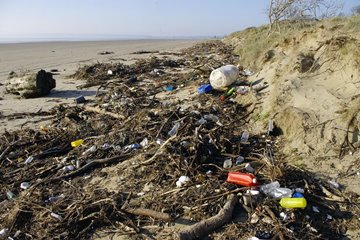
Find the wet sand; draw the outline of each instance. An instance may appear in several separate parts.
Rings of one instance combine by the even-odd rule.
[[[82,81],[70,79],[66,76],[73,74],[79,66],[98,62],[117,62],[130,63],[137,59],[149,56],[150,54],[135,55],[130,53],[138,51],[177,51],[181,49],[192,45],[201,40],[125,40],[121,41],[105,41],[83,42],[62,42],[30,43],[0,44],[0,99],[0,132],[6,130],[17,129],[23,126],[33,126],[42,125],[41,119],[29,117],[9,120],[6,116],[12,115],[18,113],[31,113],[41,110],[45,111],[60,103],[74,103],[74,98],[81,95],[91,99],[96,93],[96,87],[81,90],[76,87],[84,83]],[[4,90],[4,83],[8,76],[9,72],[14,71],[29,70],[36,71],[41,69],[48,71],[52,69],[57,69],[59,74],[54,76],[56,80],[56,88],[52,90],[51,94],[45,97],[32,99],[20,99],[19,96],[6,94]],[[105,51],[114,52],[113,54],[103,55],[98,54]]]

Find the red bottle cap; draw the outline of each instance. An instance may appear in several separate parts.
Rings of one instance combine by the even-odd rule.
[[[223,95],[221,95],[220,98],[221,101],[225,101],[225,96]]]
[[[258,185],[256,177],[252,174],[237,172],[230,172],[228,173],[227,182],[228,182],[243,186],[247,186],[248,187],[253,186],[257,186]]]

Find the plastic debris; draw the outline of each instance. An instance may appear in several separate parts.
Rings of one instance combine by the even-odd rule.
[[[112,70],[108,70],[107,73],[107,75],[113,75],[113,71]]]
[[[173,127],[168,133],[169,136],[173,136],[176,135],[180,127],[180,123],[176,123]]]
[[[239,73],[237,66],[231,65],[228,65],[221,67],[212,71],[210,75],[210,82],[211,86],[215,89],[219,89],[220,90],[230,85],[238,79]]]
[[[59,221],[63,221],[63,219],[60,215],[53,212],[52,211],[50,215],[54,218],[58,219]]]
[[[62,195],[50,197],[46,200],[45,201],[46,203],[50,203],[55,202],[65,197],[65,195],[64,194],[60,194]]]
[[[199,119],[198,121],[196,121],[195,125],[199,126],[208,123],[206,122],[208,121],[203,118]]]
[[[23,182],[20,184],[20,188],[25,190],[29,188],[30,187],[30,183],[28,182]]]
[[[112,146],[110,144],[106,143],[104,143],[101,147],[102,150],[106,150],[110,148]]]
[[[244,70],[243,70],[242,74],[245,76],[251,76],[255,73],[251,71],[252,70],[246,69]]]
[[[238,165],[239,165],[243,162],[244,162],[245,159],[243,158],[245,157],[239,156],[236,160],[235,164]]]
[[[211,85],[212,84],[205,84],[207,85],[203,85],[198,88],[198,93],[201,94],[205,94],[211,92],[213,89]]]
[[[312,206],[312,208],[313,212],[318,213],[320,213],[320,211],[318,207],[314,206]]]
[[[249,132],[248,131],[244,131],[242,134],[240,142],[243,143],[247,143],[248,141],[249,136]]]
[[[69,165],[65,166],[62,168],[64,173],[70,172],[75,170],[75,167],[72,165]]]
[[[334,187],[337,189],[341,188],[340,187],[339,183],[338,183],[334,180],[329,180],[328,182]]]
[[[94,145],[82,153],[82,155],[87,155],[87,154],[95,152],[97,149],[96,145]]]
[[[224,169],[227,169],[232,167],[232,160],[230,159],[228,159],[224,161],[223,166]]]
[[[282,198],[280,201],[280,205],[284,208],[302,208],[302,209],[306,207],[307,203],[305,198]]]
[[[14,199],[16,195],[12,192],[11,191],[7,191],[9,192],[6,192],[6,197],[9,199],[7,200],[11,200]]]
[[[27,164],[31,163],[34,159],[34,157],[33,156],[29,156],[25,161],[25,164]]]
[[[8,235],[9,229],[7,228],[3,228],[5,229],[1,229],[0,232],[0,237],[1,239],[6,237]]]
[[[141,147],[141,145],[137,143],[133,143],[133,144],[128,145],[124,147],[124,150],[127,150],[132,149],[130,150],[136,149],[140,149]]]
[[[287,221],[288,217],[289,216],[285,213],[283,212],[282,211],[279,215],[282,221]]]
[[[293,191],[291,189],[287,188],[281,188],[279,183],[280,182],[277,181],[267,184],[261,186],[260,189],[264,194],[272,198],[278,199],[281,198],[291,198],[292,196]]]
[[[159,138],[158,139],[157,137],[156,142],[158,145],[162,145],[164,142],[165,141]]]
[[[148,146],[149,144],[149,140],[146,138],[144,138],[140,143],[140,145],[144,148]]]
[[[80,96],[75,98],[75,102],[78,104],[85,103],[86,101],[85,97],[84,96]]]
[[[246,163],[245,166],[245,170],[250,173],[253,173],[255,171],[253,167],[252,167],[250,163]]]
[[[208,121],[217,122],[219,122],[219,117],[215,116],[217,115],[211,114],[207,114],[206,116],[205,114],[203,118]]]
[[[295,192],[292,197],[295,198],[304,198],[304,195],[302,193],[296,192]]]
[[[71,146],[75,148],[76,147],[80,146],[84,141],[85,140],[80,139],[72,142],[71,141]]]
[[[174,86],[170,85],[166,87],[165,90],[168,91],[173,91],[174,90]]]
[[[228,182],[243,186],[257,186],[258,184],[256,177],[252,174],[248,174],[239,172],[230,172],[228,173],[227,182]]]
[[[176,183],[177,188],[178,187],[181,187],[190,181],[190,178],[186,176],[181,176]]]

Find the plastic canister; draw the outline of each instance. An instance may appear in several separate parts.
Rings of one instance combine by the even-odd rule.
[[[238,79],[239,73],[237,66],[231,65],[227,65],[216,69],[211,72],[210,77],[210,82],[211,86],[215,89],[220,89],[220,90],[230,85]]]
[[[304,198],[282,198],[280,201],[280,205],[284,208],[305,208],[307,204],[306,199]]]
[[[234,183],[238,185],[245,186],[256,186],[258,185],[256,177],[252,174],[243,173],[239,172],[230,172],[228,173],[227,182]]]

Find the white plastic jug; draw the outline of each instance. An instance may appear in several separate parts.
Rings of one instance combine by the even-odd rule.
[[[216,69],[211,72],[210,77],[210,82],[211,86],[215,89],[222,89],[227,86],[231,85],[232,83],[236,81],[239,75],[239,70],[237,66],[231,65],[227,65]]]

